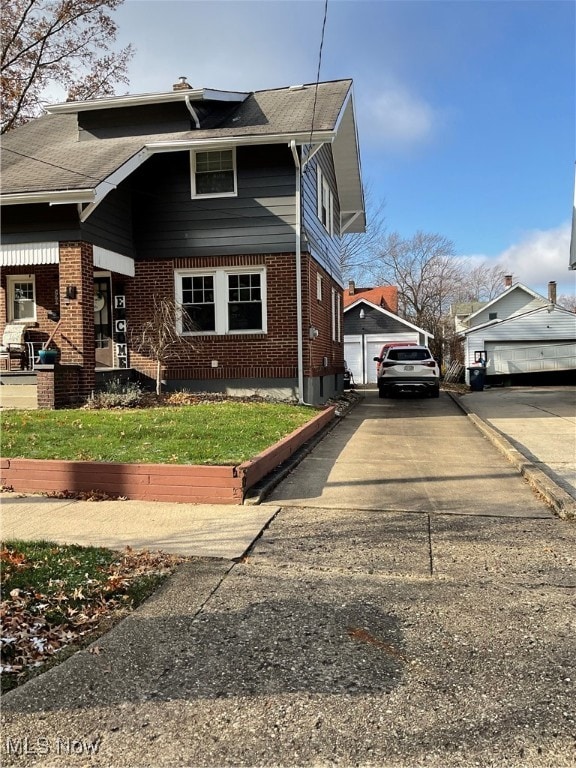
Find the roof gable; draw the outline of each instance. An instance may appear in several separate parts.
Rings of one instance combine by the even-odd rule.
[[[533,299],[541,300],[545,304],[549,304],[547,299],[521,283],[516,283],[492,300],[488,302],[467,317],[469,322],[481,313],[483,313],[490,309],[492,309],[513,293],[518,291],[522,291],[529,295]]]
[[[383,307],[372,302],[363,297],[356,297],[355,301],[344,308],[345,315],[349,311],[363,304],[383,314],[388,317],[392,318],[400,323],[413,330],[423,334],[429,338],[434,338],[434,335],[392,312]]]
[[[198,89],[189,89],[168,93],[98,99],[88,102],[70,102],[50,107],[50,113],[6,134],[2,143],[2,203],[10,205],[56,201],[65,192],[67,202],[90,203],[97,204],[118,182],[118,175],[122,167],[129,174],[152,153],[252,144],[291,143],[303,145],[326,142],[332,144],[343,223],[349,232],[364,232],[365,222],[359,152],[353,108],[351,79],[255,92],[250,94]],[[169,115],[165,122],[158,116],[150,123],[137,123],[136,112],[156,115],[164,104]],[[90,125],[88,139],[80,141],[78,129]],[[114,113],[115,130],[102,119]],[[219,105],[216,110],[209,111],[210,100]]]
[[[543,315],[547,323],[553,323],[560,319],[564,320],[568,317],[573,323],[573,334],[576,339],[576,316],[569,310],[563,308],[556,304],[552,305],[548,305],[532,309],[524,313],[520,313],[501,320],[493,320],[481,325],[475,326],[461,332],[459,335],[464,336],[470,336],[478,332],[484,331],[489,328],[498,328],[518,324],[523,324],[527,320],[533,320],[538,319],[540,315]]]

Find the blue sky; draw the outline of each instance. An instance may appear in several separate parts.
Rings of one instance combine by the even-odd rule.
[[[576,4],[569,0],[329,0],[320,77],[324,80],[353,77],[363,173],[377,200],[385,199],[386,228],[408,237],[417,230],[440,233],[454,241],[458,254],[504,264],[514,278],[545,294],[548,280],[557,280],[559,293],[575,293],[576,273],[568,270],[569,235],[574,191],[576,73]],[[312,82],[316,79],[324,2],[315,0],[129,0],[115,13],[121,46],[131,42],[137,50],[130,68],[130,93],[168,90],[181,74],[194,86],[247,91]]]

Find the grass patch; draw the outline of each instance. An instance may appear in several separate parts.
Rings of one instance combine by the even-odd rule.
[[[60,544],[44,541],[6,541],[0,549],[2,598],[0,605],[2,690],[6,691],[25,681],[30,675],[66,658],[70,653],[88,644],[116,621],[145,600],[184,558],[163,553],[137,552],[127,548],[123,554],[109,549]]]
[[[134,410],[91,410],[77,409],[50,411],[7,411],[2,414],[2,455],[13,458],[46,459],[132,463],[161,463],[215,465],[233,465],[251,458],[310,420],[318,412],[308,407],[277,403],[222,401],[172,407],[159,407]]]

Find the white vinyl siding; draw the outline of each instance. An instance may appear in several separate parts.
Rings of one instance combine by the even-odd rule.
[[[576,316],[568,311],[557,308],[550,312],[544,307],[468,333],[465,338],[465,356],[466,366],[473,365],[475,352],[485,350],[488,358],[487,375],[509,374],[553,370],[576,368]]]

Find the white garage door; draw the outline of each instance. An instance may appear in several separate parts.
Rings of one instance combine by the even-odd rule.
[[[564,343],[520,342],[514,343],[508,342],[502,343],[486,342],[486,349],[488,360],[487,374],[520,374],[572,369],[576,367],[576,345],[572,343]]]
[[[344,356],[348,367],[352,372],[356,384],[362,383],[361,378],[362,361],[361,354],[361,341],[345,341],[344,346]]]
[[[354,376],[354,380],[357,385],[366,383],[375,385],[377,380],[377,365],[374,361],[374,357],[378,356],[383,345],[394,341],[398,343],[407,342],[419,343],[417,334],[406,333],[402,334],[382,336],[365,336],[364,376],[362,371],[363,363],[361,337],[354,337],[346,339],[344,343],[344,357]]]

